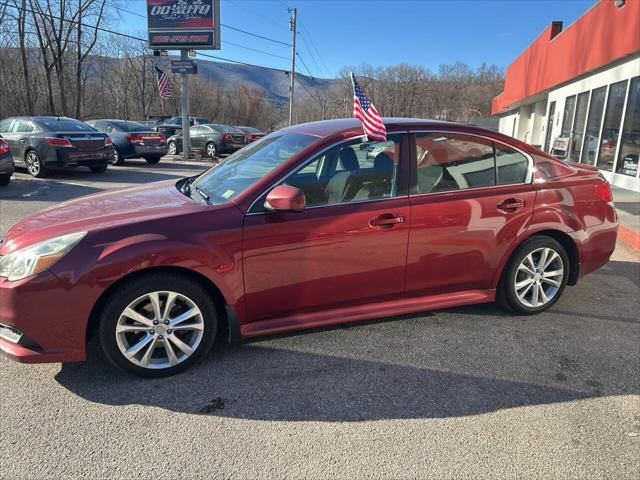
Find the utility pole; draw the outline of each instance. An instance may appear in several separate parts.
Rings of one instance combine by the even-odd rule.
[[[289,126],[291,126],[293,121],[294,88],[295,72],[296,47],[297,13],[297,8],[289,8],[288,10],[290,14],[292,14],[290,21],[290,29],[292,32],[293,37],[292,46],[292,58],[290,76],[290,88],[289,111]]]
[[[188,73],[181,73],[181,90],[182,112],[182,125],[183,147],[183,159],[188,160],[190,156],[190,137],[189,133],[190,123],[189,102],[188,85]],[[188,61],[188,51],[184,49],[180,50],[181,56],[181,61]]]

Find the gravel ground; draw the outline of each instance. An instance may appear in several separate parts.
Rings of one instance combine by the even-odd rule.
[[[22,365],[0,358],[0,478],[168,478],[347,478],[635,478],[640,468],[640,271],[638,253],[621,244],[609,264],[569,289],[550,312],[533,317],[513,317],[492,304],[399,317],[329,329],[265,338],[232,347],[221,344],[207,360],[184,374],[167,379],[143,380],[122,374],[108,364],[94,341],[90,346],[88,362],[78,364]],[[56,202],[96,191],[186,175],[202,170],[204,163],[164,162],[152,167],[138,161],[112,168],[103,176],[78,171],[59,173],[47,180],[34,180],[20,172],[9,187],[0,189],[0,234],[27,214]]]

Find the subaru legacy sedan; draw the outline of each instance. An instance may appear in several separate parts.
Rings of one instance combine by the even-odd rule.
[[[9,357],[22,362],[84,361],[87,340],[96,334],[108,359],[123,370],[149,377],[175,374],[207,355],[219,334],[232,342],[270,334],[423,311],[496,301],[516,314],[536,314],[553,306],[568,285],[607,263],[615,247],[618,223],[609,185],[594,167],[564,163],[536,149],[504,135],[469,126],[420,120],[386,118],[387,138],[384,142],[365,139],[360,123],[352,119],[332,120],[293,126],[273,133],[249,145],[197,177],[161,182],[79,198],[27,217],[9,231],[0,249],[0,349]]]

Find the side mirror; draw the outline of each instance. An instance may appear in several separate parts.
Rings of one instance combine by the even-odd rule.
[[[267,210],[274,211],[284,212],[288,211],[299,212],[303,211],[305,207],[305,197],[302,191],[295,187],[284,185],[280,185],[273,188],[268,194],[264,206]]]

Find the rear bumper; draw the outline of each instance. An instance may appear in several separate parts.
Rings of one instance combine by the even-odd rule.
[[[35,276],[16,282],[10,282],[0,277],[0,324],[19,331],[24,335],[17,342],[8,340],[5,336],[0,336],[0,352],[13,360],[25,363],[37,363],[71,361],[80,361],[85,359],[85,333],[89,312],[82,299],[72,295],[62,282],[52,273],[46,271]]]
[[[100,150],[84,152],[73,149],[53,148],[44,156],[43,161],[47,168],[72,168],[82,166],[88,167],[106,165],[113,160],[113,147],[106,147]]]
[[[580,260],[579,273],[580,278],[587,274],[592,272],[608,263],[608,262],[616,247],[619,224],[615,210],[611,207],[611,212],[603,223],[599,225],[586,228],[587,238],[579,244],[579,258]]]
[[[159,157],[163,156],[167,154],[167,144],[161,145],[147,145],[143,146],[141,145],[137,145],[133,146],[131,154],[132,157],[143,157],[148,156]]]
[[[237,144],[222,142],[220,146],[219,151],[221,153],[232,153],[246,146],[246,144]]]

